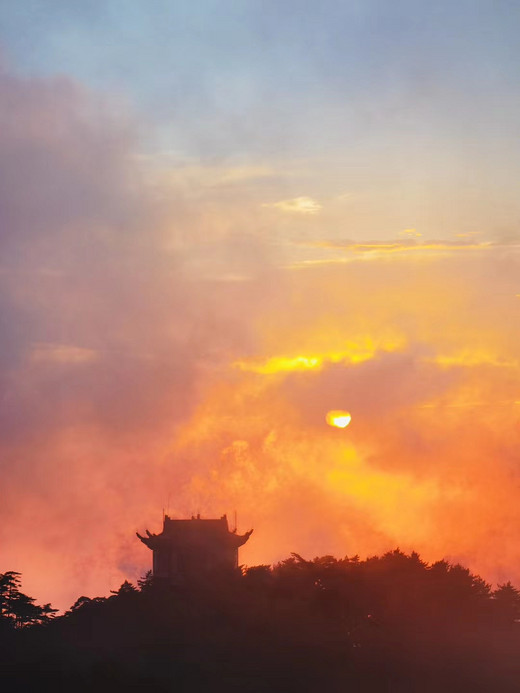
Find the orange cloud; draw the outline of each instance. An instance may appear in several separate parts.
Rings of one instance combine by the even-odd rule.
[[[362,265],[347,274],[340,266],[326,272],[322,266],[291,277],[284,296],[255,318],[253,325],[258,339],[257,352],[299,354],[306,356],[252,357],[235,361],[227,384],[208,389],[202,406],[175,445],[174,456],[212,460],[205,471],[200,470],[191,491],[208,511],[219,506],[219,497],[238,507],[245,524],[262,527],[262,534],[244,552],[246,562],[260,561],[267,554],[279,557],[292,546],[310,555],[326,552],[367,554],[398,545],[417,549],[431,560],[443,556],[468,563],[491,579],[520,575],[520,560],[513,537],[520,523],[508,477],[516,474],[514,450],[520,436],[520,413],[517,407],[520,375],[515,355],[517,340],[505,318],[513,308],[509,286],[515,282],[513,269],[494,280],[493,302],[486,304],[489,288],[479,264],[468,255],[459,260],[440,259],[419,273],[404,273],[404,265]],[[334,408],[352,411],[352,423],[344,431],[323,426],[325,414]],[[489,550],[489,527],[494,527],[495,546]],[[362,341],[355,336],[362,325],[367,331]],[[389,324],[398,337],[392,342]],[[277,373],[279,378],[262,377]]]
[[[80,594],[103,594],[150,568],[150,555],[134,537],[135,529],[158,528],[163,507],[177,516],[238,514],[240,526],[256,530],[240,557],[245,564],[273,562],[296,550],[303,555],[373,553],[393,548],[416,549],[431,561],[445,556],[465,563],[488,579],[520,581],[520,513],[515,492],[519,482],[520,402],[518,295],[519,261],[514,244],[467,241],[320,241],[329,231],[314,228],[316,242],[281,246],[270,241],[289,218],[276,215],[266,238],[250,213],[265,195],[238,216],[235,206],[196,194],[196,183],[172,182],[177,195],[159,196],[153,184],[142,188],[134,138],[100,110],[95,122],[84,123],[86,94],[69,82],[0,80],[1,103],[12,103],[0,133],[0,209],[7,209],[2,244],[0,319],[7,329],[0,358],[0,458],[2,467],[1,544],[5,568],[23,571],[25,589],[39,599],[67,608]],[[261,167],[207,178],[205,189],[231,187],[269,172]],[[334,410],[349,411],[353,419],[345,429],[326,425],[326,413]],[[317,203],[296,197],[284,211],[312,215]],[[308,261],[302,273],[284,269]]]

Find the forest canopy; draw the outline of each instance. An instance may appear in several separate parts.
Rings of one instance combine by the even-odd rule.
[[[343,690],[350,684],[357,690],[381,690],[381,686],[393,686],[392,690],[460,690],[471,685],[473,690],[509,690],[520,685],[520,670],[517,663],[520,644],[520,593],[509,581],[494,588],[465,567],[442,560],[428,565],[417,553],[406,554],[398,549],[371,558],[321,556],[308,561],[296,553],[275,565],[259,565],[207,576],[192,584],[175,587],[147,573],[134,585],[127,580],[108,597],[81,597],[61,616],[48,604],[41,606],[21,591],[21,574],[11,571],[0,575],[0,614],[3,660],[0,673],[20,690],[29,690],[43,681],[51,681],[56,690],[124,690],[137,685],[151,691],[290,690]]]

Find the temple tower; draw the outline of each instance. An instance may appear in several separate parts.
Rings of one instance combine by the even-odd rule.
[[[168,579],[173,584],[185,584],[201,578],[233,571],[238,567],[238,548],[247,542],[253,530],[242,535],[229,531],[227,518],[225,514],[219,519],[201,519],[199,515],[187,520],[171,518],[166,514],[164,518],[163,531],[159,534],[153,534],[146,530],[146,538],[137,533],[138,538],[153,551],[153,577]]]

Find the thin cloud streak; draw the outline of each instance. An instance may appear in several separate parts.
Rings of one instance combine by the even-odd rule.
[[[321,240],[295,241],[290,244],[294,247],[293,260],[284,266],[293,269],[300,269],[321,265],[342,265],[362,261],[388,261],[394,257],[399,261],[408,258],[413,260],[432,259],[468,252],[475,253],[497,252],[501,251],[516,252],[520,246],[516,242],[486,241],[477,242],[470,240],[462,242],[449,239],[417,241],[413,239],[405,240],[401,238],[395,241],[383,240],[377,240],[362,242],[350,240],[346,241]]]
[[[406,243],[402,241],[390,242],[386,241],[356,242],[348,242],[320,241],[313,244],[315,247],[328,248],[339,250],[343,250],[356,253],[370,253],[374,252],[379,254],[388,253],[420,252],[437,251],[450,251],[481,250],[497,247],[497,244],[490,241],[474,242],[466,242],[464,243],[446,240],[417,242],[411,240]],[[520,246],[514,245],[509,245],[506,247],[518,248]]]
[[[322,209],[321,204],[315,200],[309,197],[303,196],[284,200],[273,203],[264,203],[262,207],[272,208],[280,211],[284,213],[300,215],[317,215]]]

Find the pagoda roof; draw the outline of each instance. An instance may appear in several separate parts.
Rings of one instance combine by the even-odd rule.
[[[186,545],[203,544],[210,542],[236,548],[246,543],[253,530],[248,531],[243,535],[238,535],[235,531],[230,533],[226,514],[218,519],[202,519],[199,514],[188,519],[174,519],[164,515],[163,530],[160,534],[153,534],[146,530],[148,536],[144,537],[137,533],[140,540],[152,550],[166,543],[174,543],[180,546]]]

